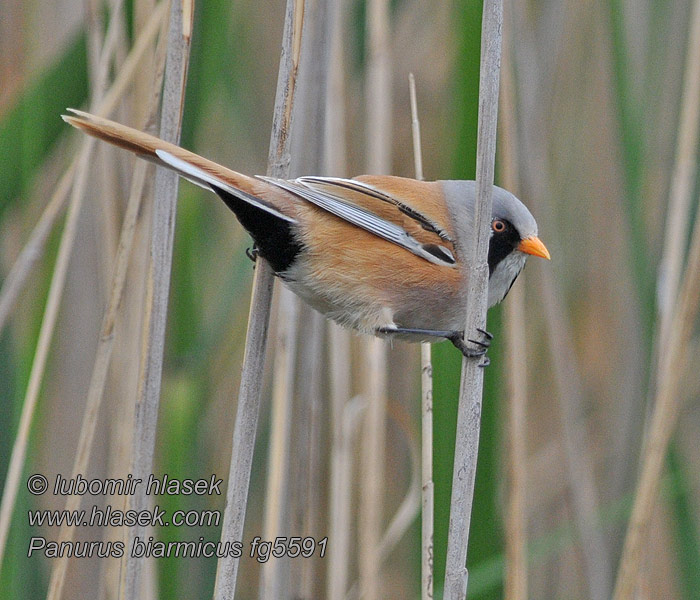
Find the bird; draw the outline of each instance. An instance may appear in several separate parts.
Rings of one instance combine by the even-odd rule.
[[[466,289],[470,273],[465,257],[474,229],[476,182],[465,180],[426,181],[387,175],[363,175],[352,178],[305,176],[289,180],[240,174],[180,147],[125,125],[75,109],[69,109],[61,118],[74,127],[168,169],[219,196],[253,239],[255,254],[266,260],[280,280],[305,302],[335,322],[362,333],[409,341],[450,341],[468,358],[484,356],[492,336],[482,329],[480,339],[465,339]],[[488,253],[488,307],[504,300],[530,255],[550,259],[550,253],[538,236],[537,222],[524,204],[507,190],[493,185],[493,204]]]

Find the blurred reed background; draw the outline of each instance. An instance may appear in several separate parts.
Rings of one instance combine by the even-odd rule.
[[[682,326],[673,327],[676,291],[689,279],[681,274],[697,211],[697,84],[700,61],[691,51],[699,12],[691,0],[506,1],[498,175],[534,211],[552,263],[532,260],[505,304],[524,302],[524,338],[513,340],[501,307],[489,311],[489,328],[496,336],[487,372],[469,562],[469,598],[606,598],[612,595],[638,480],[645,431],[662,410],[671,439],[648,537],[635,561],[642,569],[637,581],[642,598],[700,598],[698,369],[699,349],[692,288]],[[26,556],[30,535],[57,539],[58,528],[30,529],[25,513],[30,508],[63,508],[63,497],[29,495],[25,483],[31,473],[69,476],[73,468],[105,308],[109,302],[123,219],[134,218],[133,248],[113,332],[113,350],[86,477],[125,477],[129,470],[149,239],[150,197],[127,210],[134,158],[99,143],[91,147],[85,169],[77,158],[86,141],[59,120],[64,109],[113,102],[112,117],[141,129],[151,122],[163,48],[162,15],[149,0],[47,2],[3,0],[0,10],[0,480],[5,481],[26,398],[37,400],[0,572],[0,598],[45,598],[55,560]],[[296,380],[279,429],[272,430],[271,401],[279,359],[280,310],[274,309],[244,538],[269,535],[271,499],[281,500],[281,535],[329,537],[326,559],[277,561],[262,578],[255,558],[242,558],[236,598],[256,598],[259,584],[275,581],[277,598],[344,598],[345,592],[378,598],[420,598],[420,525],[417,495],[420,430],[420,347],[397,343],[387,349],[382,411],[374,411],[366,396],[381,389],[380,374],[368,375],[366,342],[327,326],[303,306],[299,308],[297,356],[285,360]],[[369,76],[374,2],[307,2],[307,36],[328,63],[305,59],[297,105],[292,173],[359,174],[371,169],[414,176],[408,74],[415,73],[426,179],[474,178],[481,2],[396,0],[387,3],[384,102],[391,115],[389,129],[368,115],[378,87]],[[184,478],[227,476],[253,269],[244,252],[251,242],[219,199],[184,182],[178,207],[154,473]],[[265,173],[286,3],[211,0],[196,3],[181,145],[245,173]],[[435,590],[441,596],[461,355],[448,344],[434,345]],[[156,559],[146,571],[146,598],[208,598],[213,593],[216,559]],[[63,598],[117,598],[121,562],[93,558],[68,561]],[[224,509],[223,497],[158,497],[166,510]],[[151,535],[163,540],[219,540],[218,527],[156,529]],[[125,539],[122,529],[77,530],[76,540]],[[376,547],[398,507],[403,506],[393,546]],[[266,490],[273,468],[282,476],[282,497]],[[125,498],[83,498],[83,507],[111,503],[119,509]],[[368,446],[384,457],[368,475]],[[54,288],[61,268],[66,270],[63,294]],[[368,440],[367,414],[380,422]],[[514,388],[526,404],[511,411]],[[73,215],[75,244],[64,242]],[[128,63],[136,50],[144,55],[132,71]],[[44,332],[53,313],[57,317],[53,336]],[[508,503],[522,497],[521,512]],[[37,374],[44,351],[47,370]],[[514,461],[510,446],[525,452]]]

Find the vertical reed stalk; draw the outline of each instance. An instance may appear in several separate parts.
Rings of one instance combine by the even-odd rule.
[[[263,531],[265,540],[273,540],[279,536],[297,535],[286,530],[289,519],[289,481],[292,415],[298,335],[298,325],[299,303],[292,291],[284,287],[279,289],[278,320],[275,348],[274,375],[272,397],[270,437]],[[262,600],[269,598],[283,599],[289,597],[289,584],[284,581],[283,572],[286,561],[282,558],[262,564],[260,576],[259,597]]]
[[[348,581],[348,559],[350,546],[351,513],[352,439],[352,430],[348,425],[348,416],[351,404],[350,399],[351,382],[349,365],[351,357],[348,333],[335,323],[329,323],[331,390],[331,405],[330,409],[331,431],[329,441],[331,445],[329,495],[329,538],[334,542],[329,546],[328,557],[326,596],[329,600],[343,600],[346,596]]]
[[[359,564],[361,597],[369,600],[381,597],[380,558],[380,546],[383,516],[382,490],[384,479],[385,436],[387,383],[386,378],[386,343],[378,338],[371,338],[365,342],[364,369],[367,379],[367,386],[363,392],[368,403],[362,449],[363,482],[361,495],[359,531]],[[367,5],[367,62],[366,95],[368,172],[377,174],[390,173],[391,125],[391,79],[389,45],[389,0],[370,0]]]
[[[260,400],[272,289],[274,283],[272,270],[264,260],[258,260],[255,274],[236,418],[234,426],[231,462],[221,542],[231,544],[242,539]],[[304,0],[288,0],[285,13],[285,20],[267,172],[269,176],[287,178],[290,160],[289,147],[289,134],[292,122],[297,77],[301,51],[301,41],[304,18]],[[216,600],[227,600],[234,597],[239,561],[236,556],[223,556],[218,562],[214,596]]]
[[[700,219],[696,219],[689,255],[671,325],[665,350],[661,357],[660,376],[647,440],[644,448],[642,466],[614,593],[613,600],[625,600],[634,598],[635,590],[643,560],[643,551],[660,486],[660,481],[670,438],[674,430],[683,397],[681,385],[688,361],[688,348],[700,304]]]
[[[330,396],[330,436],[328,535],[333,542],[329,547],[327,559],[325,594],[328,600],[344,600],[347,592],[350,549],[351,517],[352,435],[355,429],[348,424],[350,415],[357,421],[358,410],[351,411],[352,382],[351,377],[352,356],[349,332],[330,320],[327,325],[329,346]],[[343,43],[347,18],[342,2],[332,2],[329,7],[330,47],[330,64],[326,98],[325,161],[324,170],[328,175],[339,176],[346,175],[345,80],[345,62]]]
[[[300,418],[305,412],[310,417],[309,403],[313,401],[309,394],[301,393],[303,388],[310,390],[313,386],[312,377],[319,375],[318,365],[303,374],[296,372],[297,354],[319,346],[318,340],[308,340],[311,335],[321,335],[322,327],[314,328],[303,325],[313,323],[311,318],[300,323],[300,299],[287,288],[282,288],[279,295],[273,378],[272,409],[264,526],[265,538],[271,540],[280,535],[308,535],[302,531],[304,519],[293,519],[293,515],[308,514],[308,502],[297,504],[305,497],[306,483],[310,478],[309,461],[313,448],[309,446],[311,419],[292,418],[293,402]],[[288,176],[293,177],[306,173],[322,173],[325,136],[325,110],[329,57],[326,48],[327,26],[326,19],[327,11],[326,2],[308,2],[304,15],[299,72],[297,79],[297,99],[291,143],[293,158]],[[282,558],[262,564],[259,594],[261,598],[284,598],[295,597],[294,585],[301,582],[300,571],[315,561],[305,560],[302,564]],[[301,447],[292,450],[293,436]],[[294,403],[296,382],[298,402]],[[303,495],[294,494],[294,485]],[[298,338],[306,338],[303,347]],[[315,319],[323,318],[315,312]],[[290,565],[297,567],[291,572]]]
[[[527,513],[525,496],[527,467],[526,428],[527,421],[526,404],[528,395],[525,297],[523,280],[510,291],[505,308],[507,369],[507,375],[509,402],[505,428],[508,441],[506,474],[508,490],[505,524],[505,553],[506,557],[504,597],[510,600],[528,600],[527,567]],[[518,173],[518,139],[515,90],[512,56],[513,48],[509,25],[512,20],[504,19],[504,49],[502,63],[500,104],[501,122],[499,153],[504,188],[519,196]]]
[[[599,496],[587,439],[583,410],[585,398],[572,342],[573,336],[558,294],[554,277],[550,270],[542,270],[541,291],[551,347],[553,370],[557,388],[557,396],[573,506],[576,526],[580,535],[586,583],[589,589],[589,596],[597,600],[609,598],[611,586],[611,563],[607,545],[598,516]]]
[[[295,296],[295,301],[300,304],[298,353],[299,357],[293,424],[295,434],[291,454],[290,519],[287,528],[294,535],[327,535],[327,528],[321,528],[324,469],[321,419],[324,415],[322,384],[324,377],[324,335],[326,328],[324,315],[303,304]],[[318,0],[309,3],[304,25],[301,74],[298,84],[298,105],[293,135],[293,175],[308,173],[326,175],[327,129],[327,103],[331,58],[331,1]],[[326,564],[326,558],[315,557],[301,562],[284,560],[284,566],[289,572],[288,595],[294,598],[310,598],[319,596],[321,589],[320,567]]]
[[[662,258],[659,267],[658,293],[660,318],[658,336],[658,347],[664,348],[673,314],[673,309],[677,295],[683,263],[684,251],[686,246],[691,196],[696,177],[698,132],[700,121],[700,2],[696,1],[693,4],[684,73],[684,82],[678,127],[676,153],[670,187]]]
[[[323,429],[324,403],[322,384],[324,373],[324,334],[326,327],[326,321],[323,315],[307,306],[302,306],[302,322],[306,323],[307,338],[301,350],[299,391],[300,403],[298,419],[304,426],[297,442],[297,451],[294,455],[299,464],[295,510],[294,535],[309,536],[328,529],[321,527],[323,505],[321,499],[324,488],[324,463],[322,459],[326,449],[321,446]],[[325,557],[321,560],[311,559],[303,561],[299,568],[292,593],[295,598],[311,598],[320,596],[320,567],[325,561]]]
[[[151,238],[151,260],[149,264],[144,325],[145,340],[142,350],[134,425],[132,472],[134,478],[146,481],[153,468],[164,349],[164,344],[179,178],[177,174],[164,168],[158,168],[155,175],[154,205]],[[183,8],[192,0],[171,2],[161,118],[159,134],[163,140],[177,144],[179,139],[191,39],[192,22],[183,20],[184,12],[192,19],[192,12]],[[142,596],[141,578],[144,561],[126,552],[125,584],[122,589],[122,596],[128,600],[134,600]],[[149,505],[145,486],[139,486],[132,498],[132,509],[143,510]],[[139,525],[130,528],[127,547],[131,548],[136,538],[144,536],[145,528]]]
[[[483,9],[476,172],[476,199],[473,242],[466,250],[466,259],[470,275],[467,296],[467,313],[465,317],[465,337],[478,328],[484,329],[486,322],[488,274],[487,257],[491,216],[495,158],[503,10],[502,0],[485,0]],[[457,425],[444,590],[444,600],[461,600],[466,597],[468,578],[466,563],[481,417],[483,382],[483,370],[478,366],[481,359],[462,359],[461,384]]]
[[[432,472],[433,428],[433,391],[431,353],[431,343],[421,343],[421,392],[422,444],[421,448],[422,456],[422,475],[421,479],[422,499],[421,538],[421,599],[426,600],[433,598],[434,561],[433,556],[434,485]],[[415,178],[423,180],[422,156],[420,134],[420,124],[418,115],[415,80],[413,73],[409,73],[409,86],[411,107]]]

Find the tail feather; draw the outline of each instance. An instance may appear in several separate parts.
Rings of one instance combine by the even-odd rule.
[[[63,120],[75,127],[97,138],[134,153],[161,166],[177,171],[180,175],[203,187],[210,188],[216,184],[233,193],[238,190],[256,197],[256,191],[260,186],[259,180],[236,172],[182,148],[151,135],[113,121],[74,109],[67,109],[74,115],[62,115]],[[165,162],[158,153],[164,151],[190,167],[186,169],[179,168],[177,161]],[[196,176],[199,170],[201,176]]]

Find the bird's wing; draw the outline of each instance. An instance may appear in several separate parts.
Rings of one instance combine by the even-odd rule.
[[[437,225],[434,221],[403,201],[361,181],[337,178],[303,177],[290,181],[266,177],[259,178],[283,190],[383,239],[395,244],[432,263],[442,266],[454,266],[456,262],[453,242],[450,233]]]
[[[345,195],[355,192],[352,196],[353,200],[358,201],[364,206],[368,201],[373,204],[378,201],[392,207],[391,212],[398,211],[425,231],[436,234],[439,238],[452,244],[454,240],[449,230],[451,225],[445,222],[445,214],[438,209],[439,215],[433,215],[428,212],[435,212],[435,206],[425,205],[428,197],[435,194],[436,187],[440,185],[433,182],[419,182],[398,177],[378,176],[369,176],[365,175],[354,179],[327,177],[303,177],[298,180],[317,189],[323,189],[334,195],[334,188],[343,190]],[[418,189],[423,206],[417,206],[416,198],[412,198],[405,191],[410,188],[414,195]],[[388,191],[382,189],[382,185],[393,188]],[[407,184],[402,191],[402,183]]]

